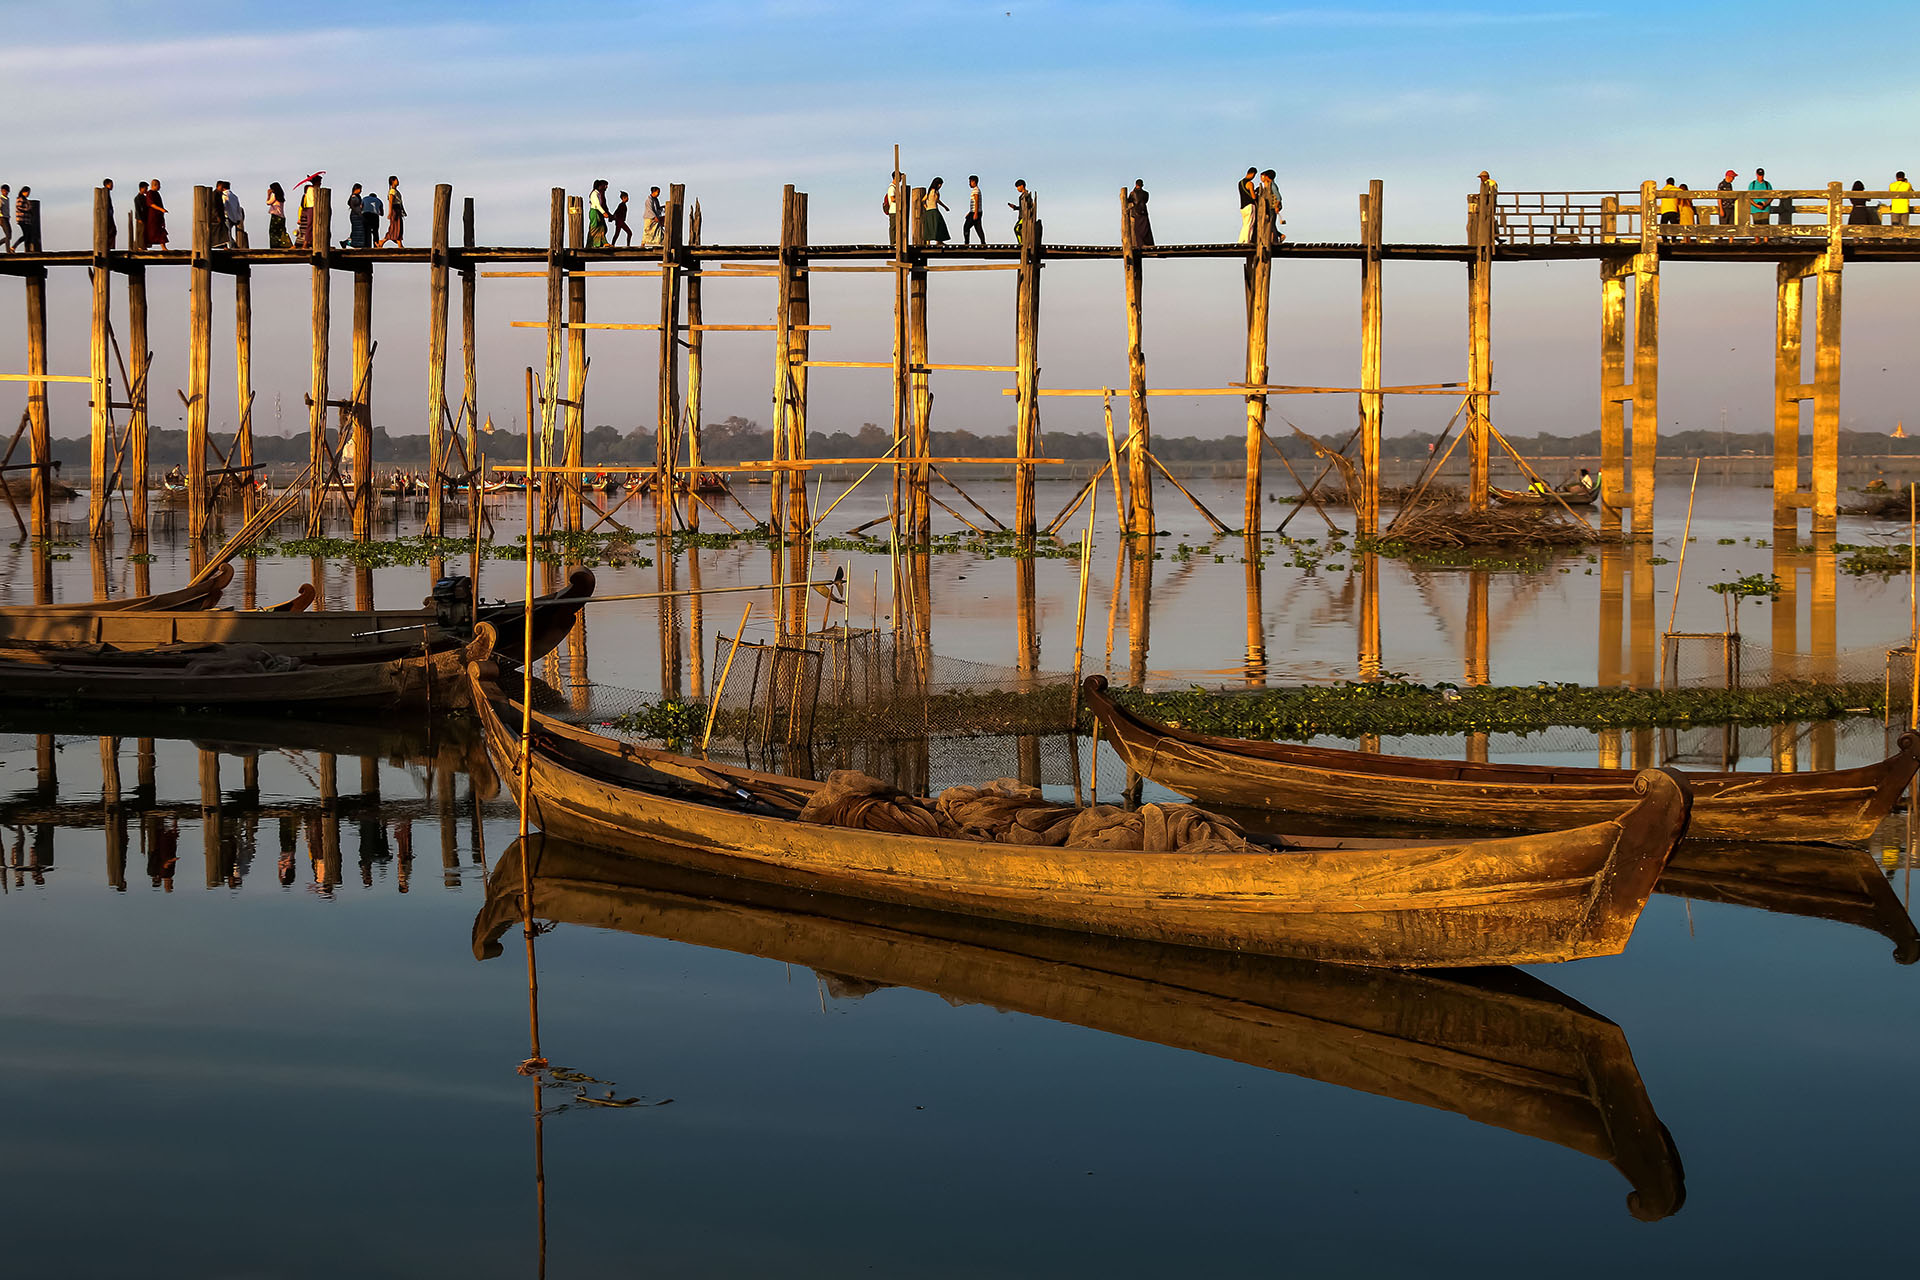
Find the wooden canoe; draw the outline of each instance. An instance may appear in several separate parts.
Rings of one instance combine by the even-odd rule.
[[[1450,761],[1208,736],[1143,720],[1112,702],[1103,676],[1092,676],[1083,685],[1084,698],[1102,733],[1132,771],[1204,804],[1329,816],[1348,822],[1375,820],[1482,829],[1549,830],[1602,820],[1633,799],[1637,774],[1633,770]],[[1842,843],[1866,838],[1893,807],[1920,765],[1920,734],[1902,735],[1897,753],[1876,765],[1813,773],[1687,773],[1694,801],[1689,838]]]
[[[465,705],[469,686],[463,673],[469,656],[461,643],[443,640],[437,646],[370,661],[352,655],[307,657],[291,670],[205,669],[175,661],[173,654],[141,663],[136,655],[121,655],[110,662],[0,660],[0,706],[41,705],[241,710],[276,715],[309,715],[319,711],[347,713],[449,708]],[[196,655],[219,667],[220,650]]]
[[[0,627],[5,627],[17,619],[35,619],[52,616],[168,611],[193,611],[212,609],[235,574],[231,563],[223,563],[185,586],[169,592],[101,601],[11,605],[0,608]]]
[[[133,654],[166,648],[240,643],[304,657],[359,655],[367,661],[377,648],[470,639],[465,629],[444,630],[433,607],[407,610],[310,610],[311,586],[299,595],[274,609],[255,611],[205,609],[125,612],[80,605],[45,614],[24,608],[0,615],[0,651],[21,658],[25,648],[44,646],[97,646]],[[535,599],[533,653],[536,661],[562,643],[596,586],[592,571],[576,569],[563,589]],[[497,627],[496,661],[517,665],[523,645],[525,609],[521,601],[481,606],[480,617]]]
[[[500,955],[502,935],[521,926],[523,855],[533,918],[693,944],[808,967],[842,992],[898,986],[1208,1055],[1442,1110],[1611,1162],[1630,1182],[1629,1210],[1644,1220],[1667,1217],[1685,1202],[1684,1173],[1669,1134],[1657,1117],[1621,1028],[1544,983],[1514,969],[1418,973],[1334,965],[1099,937],[877,904],[702,873],[672,864],[672,850],[637,842],[614,854],[539,835],[508,849],[493,870],[472,932],[476,959]]]
[[[1494,500],[1502,504],[1517,506],[1558,506],[1561,502],[1571,507],[1591,506],[1598,501],[1599,489],[1576,486],[1572,488],[1555,490],[1550,493],[1541,493],[1530,491],[1515,491],[1494,487],[1489,490]]]
[[[669,846],[682,866],[895,904],[1150,941],[1371,965],[1428,967],[1554,962],[1621,951],[1666,860],[1686,828],[1686,784],[1672,771],[1648,770],[1639,779],[1636,799],[1605,821],[1554,834],[1360,849],[1342,841],[1308,850],[1197,854],[1066,849],[916,837],[814,825],[796,817],[818,783],[694,760],[593,733],[534,712],[527,817],[546,832],[616,850],[637,837]],[[522,710],[501,688],[490,663],[468,669],[489,750],[504,773],[518,764]]]

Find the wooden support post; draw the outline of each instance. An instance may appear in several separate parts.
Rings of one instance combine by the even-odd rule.
[[[1813,512],[1810,530],[1816,535],[1834,533],[1837,523],[1838,465],[1841,360],[1843,207],[1840,184],[1832,183],[1828,185],[1827,216],[1828,240],[1826,252],[1820,257],[1816,277],[1816,298],[1811,485]]]
[[[792,440],[786,424],[790,402],[793,326],[791,311],[794,237],[794,187],[788,184],[783,187],[779,226],[779,243],[775,282],[776,286],[771,437],[772,456],[775,462],[790,461],[786,453]],[[769,524],[776,530],[784,530],[789,506],[788,491],[795,483],[804,487],[805,475],[779,468],[774,475],[770,503]]]
[[[700,503],[697,497],[698,473],[703,461],[701,416],[703,412],[702,400],[704,339],[701,266],[696,252],[689,257],[685,274],[687,337],[687,379],[684,429],[686,434],[685,456],[689,482],[685,518],[687,527],[698,530]],[[695,646],[692,651],[695,697],[699,696],[701,655],[699,649],[699,604],[697,595],[692,597],[695,626]],[[688,219],[688,241],[696,250],[701,243],[701,204],[696,200]],[[695,566],[694,553],[690,551],[690,566]]]
[[[1803,402],[1809,397],[1803,376],[1804,278],[1818,269],[1815,257],[1780,262],[1776,275],[1776,337],[1774,425],[1773,512],[1774,542],[1797,540],[1799,497],[1799,441]]]
[[[51,533],[50,493],[51,475],[50,421],[46,382],[29,381],[27,402],[30,461],[33,465],[30,507],[30,531],[36,539],[46,539]],[[28,272],[24,277],[27,338],[27,370],[29,374],[45,374],[48,369],[46,322],[46,296],[47,276],[43,267]],[[46,549],[44,543],[34,551],[36,571],[43,572]]]
[[[1608,257],[1599,263],[1602,288],[1601,360],[1601,475],[1601,531],[1618,534],[1622,525],[1622,512],[1626,505],[1625,466],[1625,403],[1632,395],[1627,379],[1626,330],[1627,294],[1634,277],[1632,257]],[[1602,198],[1601,240],[1610,244],[1615,240],[1617,221],[1617,197],[1607,196]]]
[[[353,459],[351,476],[353,536],[359,541],[370,537],[376,491],[373,475],[371,404],[372,390],[372,346],[371,327],[373,296],[373,269],[371,264],[358,264],[353,271],[352,363],[353,404],[348,412],[346,428],[351,434]]]
[[[550,190],[549,240],[547,262],[547,308],[546,321],[547,357],[541,397],[538,458],[542,465],[552,465],[555,460],[552,455],[553,434],[558,407],[562,354],[562,337],[567,333],[563,316],[565,296],[565,238],[568,203],[565,190],[557,187]],[[542,481],[539,506],[541,531],[551,530],[556,496],[561,488],[549,474]],[[579,333],[570,335],[577,340]]]
[[[894,452],[906,456],[912,456],[907,444],[911,431],[911,359],[909,349],[909,275],[912,259],[910,250],[912,222],[904,176],[899,171],[896,146],[895,171],[892,178],[895,204],[891,226],[893,302],[892,395]],[[890,513],[896,534],[901,532],[903,509],[903,484],[909,477],[898,468],[893,468]],[[896,589],[896,613],[899,596]]]
[[[308,530],[318,534],[322,518],[327,472],[326,438],[329,382],[331,237],[330,228],[330,188],[315,186],[310,214],[310,257],[312,265],[310,410],[309,429],[309,465],[313,497]]]
[[[237,428],[230,465],[242,469],[235,480],[242,488],[242,520],[251,519],[257,510],[258,498],[254,474],[250,469],[254,460],[254,441],[252,415],[254,396],[251,374],[251,267],[244,265],[234,268],[235,326],[234,330]]]
[[[434,537],[443,533],[443,508],[447,447],[444,434],[447,413],[446,373],[449,317],[449,263],[448,258],[452,186],[447,184],[437,184],[434,190],[429,275],[428,420],[428,459],[426,533]]]
[[[467,466],[476,469],[481,465],[477,450],[478,421],[480,417],[477,396],[477,359],[476,342],[477,270],[470,256],[464,260],[461,272],[462,292],[462,344],[463,388],[467,419]],[[471,250],[475,244],[475,212],[473,198],[463,199],[463,246]],[[470,512],[478,514],[477,497],[479,477],[475,475],[470,485]]]
[[[673,183],[669,185],[664,217],[662,254],[658,420],[656,439],[656,522],[662,529],[671,527],[673,464],[673,443],[680,413],[679,357],[681,271],[684,266],[684,184]]]
[[[134,266],[127,272],[128,324],[128,379],[129,409],[127,463],[123,481],[127,487],[130,533],[134,539],[144,540],[148,532],[148,421],[150,354],[148,343],[146,278],[144,267]]]
[[[1490,181],[1483,179],[1478,193],[1473,199],[1469,222],[1469,241],[1474,253],[1468,264],[1469,409],[1468,432],[1470,476],[1469,485],[1469,509],[1486,511],[1490,498],[1490,442],[1491,340],[1491,272],[1494,243],[1494,190]]]
[[[1357,535],[1370,536],[1378,533],[1381,446],[1384,400],[1381,394],[1382,314],[1382,180],[1371,180],[1368,192],[1361,198],[1362,226],[1362,274],[1361,307],[1362,336],[1360,394],[1361,455],[1359,473],[1362,492],[1353,496]]]
[[[1015,455],[1023,459],[1039,456],[1040,443],[1038,339],[1040,304],[1040,274],[1042,267],[1042,229],[1033,192],[1026,192],[1020,198],[1020,253],[1016,295],[1016,394]],[[1019,465],[1015,477],[1015,532],[1022,538],[1032,538],[1037,527],[1034,500],[1035,475],[1032,466]]]
[[[1631,536],[1638,540],[1651,538],[1653,529],[1658,426],[1658,332],[1660,287],[1658,249],[1657,198],[1652,180],[1642,183],[1641,218],[1641,246],[1633,264],[1636,275],[1631,436],[1632,452],[1632,507]]]
[[[1244,268],[1247,324],[1246,381],[1251,386],[1266,386],[1269,378],[1268,347],[1270,329],[1271,267],[1273,254],[1274,214],[1263,195],[1255,211],[1253,246]],[[1265,425],[1268,405],[1266,395],[1255,394],[1247,396],[1247,425],[1243,530],[1249,537],[1260,531]],[[1123,190],[1123,224],[1131,221],[1124,207],[1125,196]],[[1260,667],[1264,670],[1264,643]],[[1122,234],[1132,235],[1129,227]]]
[[[209,407],[211,384],[212,231],[215,214],[213,189],[196,185],[192,194],[191,255],[189,285],[189,338],[186,418],[187,442],[186,477],[188,492],[188,536],[196,541],[207,532],[209,504],[207,469]]]
[[[928,281],[924,251],[926,243],[926,188],[912,188],[910,199],[910,238],[917,251],[908,274],[908,349],[911,426],[910,451],[915,458],[929,455],[931,394],[927,319]],[[930,542],[930,471],[927,463],[914,463],[911,472],[911,513],[909,521],[910,538],[917,544]]]
[[[90,361],[91,390],[89,534],[96,540],[106,536],[110,515],[110,480],[112,439],[111,390],[108,343],[110,323],[111,274],[109,260],[113,231],[110,197],[106,188],[95,188],[92,233]]]
[[[1142,259],[1129,203],[1123,188],[1120,201],[1121,244],[1128,351],[1129,396],[1129,437],[1126,450],[1128,501],[1127,532],[1133,537],[1152,538],[1156,529],[1149,455],[1151,440],[1143,335],[1142,296],[1143,276]],[[1256,208],[1256,222],[1264,210]]]
[[[587,322],[587,281],[577,268],[568,274],[567,407],[563,457],[564,466],[575,469],[582,466],[585,423],[585,388],[587,377],[587,331],[576,327]],[[576,469],[559,478],[564,496],[564,520],[567,530],[576,531],[582,527],[584,476]],[[571,198],[568,205],[568,240],[570,248],[577,251],[585,247],[585,201]]]
[[[806,254],[809,235],[808,218],[808,194],[794,191],[792,198],[793,269],[789,278],[790,297],[787,310],[790,323],[788,380],[789,398],[785,414],[789,440],[786,452],[789,460],[803,462],[808,458],[808,372],[806,363],[810,348],[810,285]],[[788,527],[798,535],[812,527],[805,474],[795,474],[788,493]],[[798,575],[804,582],[807,573]]]

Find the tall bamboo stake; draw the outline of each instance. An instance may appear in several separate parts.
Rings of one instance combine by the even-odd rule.
[[[1659,688],[1664,692],[1669,643],[1676,620],[1687,549],[1690,541],[1690,530],[1701,460],[1696,459],[1690,488],[1688,505],[1681,547],[1676,568],[1676,576],[1670,606],[1669,621],[1661,642],[1661,665]]]

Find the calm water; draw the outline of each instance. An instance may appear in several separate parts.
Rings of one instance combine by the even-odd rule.
[[[1780,1275],[1909,1262],[1915,1123],[1904,1085],[1920,1047],[1914,971],[1893,958],[1911,900],[1908,820],[1898,814],[1868,848],[1776,866],[1765,888],[1708,866],[1687,895],[1656,894],[1624,956],[1532,971],[1550,990],[1333,976],[930,932],[918,924],[766,900],[712,903],[715,887],[650,881],[590,855],[540,850],[534,913],[562,923],[536,940],[542,1047],[552,1063],[594,1078],[541,1089],[514,1070],[528,1055],[528,967],[517,924],[484,961],[475,944],[517,909],[516,817],[461,738],[294,730],[285,750],[243,726],[154,726],[149,796],[137,739],[118,744],[121,794],[162,818],[102,828],[100,727],[67,719],[0,725],[0,793],[6,794],[0,1053],[15,1083],[0,1168],[9,1262],[21,1275],[538,1275],[594,1275],[1164,1275],[1283,1270],[1315,1275],[1743,1272]],[[1665,627],[1676,564],[1654,566],[1656,623],[1635,616],[1629,556],[1621,612],[1609,635],[1603,566],[1578,556],[1544,575],[1486,575],[1481,628],[1472,574],[1379,567],[1380,663],[1421,678],[1460,680],[1482,661],[1497,684],[1631,673],[1637,640]],[[1354,677],[1365,654],[1362,574],[1267,560],[1253,617],[1266,668],[1248,669],[1248,581],[1238,538],[1183,558],[1204,527],[1174,493],[1161,494],[1167,558],[1155,566],[1146,669],[1164,685]],[[1742,629],[1759,644],[1844,666],[1907,638],[1907,585],[1773,558],[1763,490],[1702,487],[1677,628],[1720,630],[1713,580],[1785,567],[1797,576],[1793,628],[1754,608]],[[931,563],[935,652],[996,665],[1016,662],[1021,570],[1014,560],[939,555]],[[657,605],[598,605],[584,649],[594,681],[647,693],[663,683]],[[1032,566],[1040,666],[1071,667],[1077,568],[1069,560]],[[1090,591],[1087,669],[1105,668],[1114,550],[1102,540]],[[705,586],[764,581],[766,551],[701,552]],[[1655,1223],[1636,1220],[1626,1196],[1665,1185],[1684,1167],[1685,1205]],[[307,561],[261,561],[254,589],[265,602],[310,579]],[[419,567],[372,574],[378,604],[411,604],[425,588]],[[1885,747],[1878,729],[1831,735],[1837,764],[1868,759]],[[700,649],[736,626],[745,594],[708,601]],[[61,598],[93,591],[85,546],[54,567]],[[657,589],[663,570],[601,568],[603,593]],[[181,549],[161,539],[149,571],[156,590],[187,577]],[[852,558],[854,621],[871,610],[876,558]],[[1114,613],[1113,669],[1130,670],[1128,596]],[[1671,515],[1654,554],[1677,561],[1685,490]],[[1494,749],[1531,759],[1580,747],[1514,740]],[[487,595],[517,590],[517,566],[489,566]],[[328,568],[330,598],[351,603],[356,575]],[[575,1089],[641,1100],[623,1109],[581,1104]],[[1196,490],[1217,512],[1238,510],[1224,485]],[[134,570],[118,557],[104,567],[117,592]],[[1003,491],[982,485],[981,502],[1005,517]],[[5,580],[17,600],[30,580],[17,562]],[[1068,495],[1043,485],[1043,518]],[[1846,527],[1847,542],[1893,532]]]

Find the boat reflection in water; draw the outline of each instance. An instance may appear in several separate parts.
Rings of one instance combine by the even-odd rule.
[[[499,956],[502,936],[529,918],[657,937],[809,967],[842,991],[901,986],[1183,1049],[1445,1110],[1611,1162],[1632,1185],[1627,1207],[1642,1221],[1669,1217],[1685,1202],[1684,1177],[1677,1149],[1653,1108],[1620,1027],[1519,970],[1394,971],[1245,955],[1070,933],[877,904],[700,873],[650,859],[642,840],[620,855],[535,835],[511,847],[493,868],[472,939],[477,959]],[[523,870],[532,903],[523,903]]]

